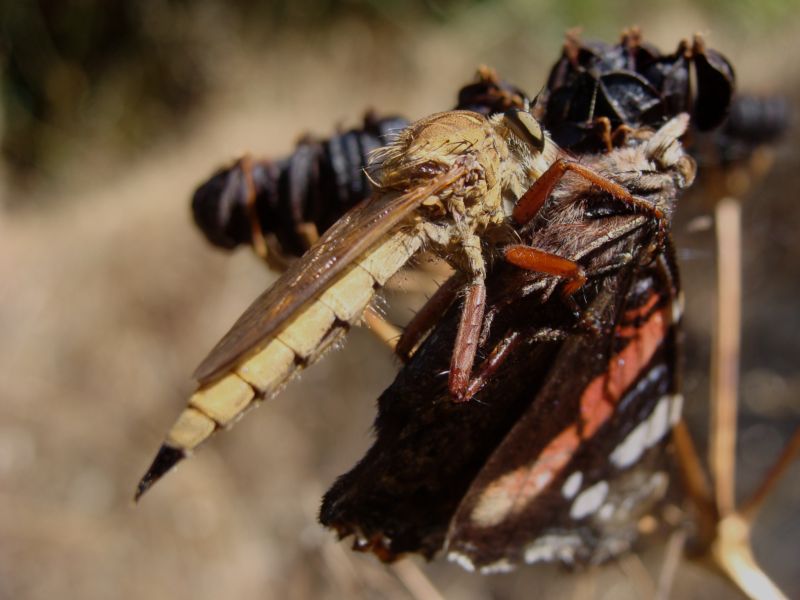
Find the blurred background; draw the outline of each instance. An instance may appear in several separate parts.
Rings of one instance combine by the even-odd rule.
[[[347,470],[370,444],[375,397],[390,383],[398,364],[367,332],[354,331],[343,350],[332,354],[272,401],[204,448],[133,508],[131,498],[135,485],[193,387],[189,376],[200,359],[252,299],[274,278],[248,250],[225,255],[209,247],[191,223],[188,200],[194,188],[220,166],[247,151],[266,156],[285,156],[304,131],[327,136],[338,127],[356,126],[367,108],[416,118],[450,107],[479,64],[487,64],[533,95],[542,87],[568,27],[583,26],[583,37],[615,41],[623,27],[638,23],[647,39],[666,51],[697,31],[733,62],[741,91],[785,95],[795,108],[800,97],[800,5],[794,0],[669,2],[660,6],[624,0],[422,0],[176,1],[127,2],[0,2],[0,478],[0,598],[386,598],[435,597],[407,587],[419,572],[386,568],[370,557],[353,554],[315,521],[320,497],[336,476]],[[772,174],[745,200],[745,283],[739,490],[751,491],[800,421],[800,269],[797,130],[792,129],[778,150]],[[646,566],[658,565],[664,549],[652,548],[641,563],[629,560],[576,575],[544,566],[496,577],[473,577],[443,560],[419,567],[446,598],[642,597],[647,595]],[[700,190],[684,200],[676,226],[688,299],[685,385],[693,425],[703,445],[714,262],[712,233],[685,226],[711,212]],[[792,598],[799,596],[800,472],[797,465],[765,506],[755,534],[755,551],[766,569]],[[703,565],[685,562],[675,583],[675,598],[737,596]]]

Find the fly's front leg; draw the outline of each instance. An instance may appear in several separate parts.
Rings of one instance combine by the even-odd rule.
[[[459,402],[467,400],[465,396],[470,380],[483,323],[486,303],[485,266],[481,249],[481,240],[476,234],[465,234],[461,241],[466,263],[466,271],[471,273],[472,279],[467,285],[463,309],[457,333],[450,365],[448,385],[451,395]]]
[[[537,330],[523,333],[516,331],[506,334],[497,344],[486,359],[478,368],[477,373],[470,381],[464,395],[464,400],[469,400],[482,389],[508,357],[522,345],[543,342],[554,342],[563,341],[569,333],[563,330],[550,328],[542,328]]]
[[[555,187],[561,180],[567,172],[573,172],[585,179],[627,206],[649,214],[661,222],[665,219],[664,212],[643,200],[634,196],[622,186],[589,168],[578,163],[563,158],[555,161],[534,183],[518,201],[512,214],[513,218],[518,224],[523,225],[532,220],[537,214]]]
[[[486,289],[483,277],[476,279],[467,287],[464,305],[451,359],[448,384],[450,393],[457,402],[467,401],[466,393],[469,384],[483,322],[486,299]]]

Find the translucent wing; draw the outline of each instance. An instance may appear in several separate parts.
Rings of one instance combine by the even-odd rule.
[[[405,219],[426,199],[444,189],[464,175],[465,167],[455,166],[425,185],[406,193],[394,193],[374,196],[356,206],[344,216],[300,259],[292,264],[276,282],[253,302],[198,367],[194,374],[199,383],[204,384],[216,378],[236,364],[239,360],[259,347],[303,308],[328,288],[346,268],[381,241],[384,236]]]

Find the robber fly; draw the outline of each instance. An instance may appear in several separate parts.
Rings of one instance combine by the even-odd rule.
[[[599,563],[628,549],[637,536],[644,517],[666,496],[670,479],[663,449],[681,408],[676,371],[677,331],[682,303],[668,228],[677,197],[694,179],[695,163],[677,140],[687,129],[685,114],[658,129],[633,131],[626,145],[609,153],[582,157],[582,164],[634,195],[642,204],[621,203],[616,195],[573,175],[562,178],[538,213],[520,220],[520,245],[504,248],[510,264],[500,264],[487,278],[488,306],[481,351],[487,358],[480,364],[469,404],[446,402],[449,392],[441,373],[457,330],[458,312],[452,307],[379,400],[375,444],[353,470],[338,479],[324,499],[319,519],[342,537],[354,535],[356,548],[389,560],[410,551],[430,557],[442,549],[462,567],[486,573],[506,571],[523,562]],[[519,268],[524,256],[535,259],[543,254],[561,259],[562,276]],[[581,291],[572,295],[581,313],[578,320],[558,292],[579,282]]]
[[[138,497],[162,474],[220,427],[231,422],[256,400],[274,395],[297,370],[312,363],[360,317],[377,290],[424,247],[440,255],[465,275],[467,293],[459,338],[454,349],[450,389],[458,397],[467,386],[477,339],[476,325],[482,321],[486,268],[483,245],[507,235],[505,203],[515,203],[545,171],[558,162],[559,151],[529,112],[515,109],[488,118],[478,112],[460,111],[440,113],[414,123],[375,153],[371,174],[376,190],[371,199],[354,207],[247,309],[194,373],[199,384],[138,488]]]
[[[257,316],[259,309],[277,298],[277,292],[261,297],[197,371],[201,386],[174,427],[139,489],[139,495],[190,450],[211,435],[216,428],[230,422],[254,401],[271,395],[298,369],[311,363],[356,320],[372,295],[372,288],[383,284],[390,274],[422,245],[422,240],[447,253],[454,248],[447,245],[448,229],[433,223],[415,225],[416,231],[409,235],[409,228],[401,229],[385,249],[397,259],[397,264],[387,263],[384,270],[366,275],[359,269],[352,268],[342,280],[326,292],[329,310],[319,303],[302,318],[290,324],[274,341],[267,343],[272,335],[291,319],[302,306],[338,277],[346,262],[354,260],[373,238],[361,239],[350,248],[339,238],[344,230],[354,232],[362,222],[380,222],[390,230],[393,225],[381,214],[372,214],[363,207],[338,225],[301,269],[295,268],[277,285],[288,285],[293,291],[275,305],[275,310]],[[270,206],[289,206],[293,236],[315,211],[308,212],[307,207],[320,205],[313,181],[304,182],[298,171],[270,166],[266,168],[240,161],[233,169],[219,172],[195,195],[195,216],[199,204],[205,206],[206,221],[225,235],[215,238],[206,232],[210,239],[224,239],[224,245],[256,241],[251,233],[269,225]],[[478,249],[479,238],[463,228],[466,221],[480,230],[483,241],[491,241],[490,231],[498,231],[496,193],[492,209],[477,218],[471,212],[456,228],[461,240],[451,254],[461,275],[444,287],[431,304],[411,324],[398,343],[398,354],[407,357],[426,331],[437,311],[446,309],[458,290],[468,286],[465,316],[451,366],[451,392],[462,400],[470,395],[468,387],[478,326],[482,312],[482,256]],[[492,122],[501,124],[489,136],[502,141],[490,150],[498,157],[497,148],[510,147],[512,160],[501,166],[505,173],[511,172],[520,155],[514,148],[526,148],[542,158],[541,171],[554,160],[556,152],[535,122],[526,113],[513,109],[527,102],[524,92],[499,80],[490,70],[480,71],[478,82],[464,88],[459,95],[459,105],[490,115],[500,110],[506,111],[483,122],[474,115],[465,130],[480,122],[473,130],[479,137],[487,133],[478,131]],[[379,161],[373,176],[379,183],[384,200],[390,196],[397,224],[404,218],[396,208],[406,186],[445,176],[430,168],[435,162],[410,155],[411,145],[404,149],[400,136]],[[625,79],[624,93],[639,92],[652,86],[639,75]],[[534,261],[538,269],[561,271],[566,264],[551,257],[540,256]],[[445,132],[443,116],[463,113],[444,113],[441,117],[425,120],[415,126],[429,133],[438,127]],[[481,152],[466,133],[460,147],[451,146],[462,161],[469,152]],[[421,209],[436,220],[444,216],[440,197]],[[578,86],[562,67],[560,79],[551,78],[562,92],[564,87]],[[551,186],[572,163],[561,160],[547,180]],[[524,188],[524,166],[520,171],[523,175],[505,195],[513,201]],[[662,78],[664,82],[689,80],[681,69],[673,69]],[[582,116],[570,111],[568,118],[579,118],[585,121],[604,115],[598,102],[598,112]],[[335,145],[344,147],[346,139],[360,140],[361,132],[347,132]],[[602,72],[601,66],[607,64],[617,70],[622,68],[613,61],[597,63],[590,73]],[[236,366],[253,348],[262,347],[245,365]],[[583,274],[575,269],[572,287],[578,289]],[[541,192],[538,200],[524,202],[535,213],[542,198]],[[663,84],[664,89],[680,89],[689,97],[689,89]],[[376,252],[368,263],[374,268],[381,253]],[[294,186],[306,192],[283,196]],[[333,257],[337,261],[331,269],[324,262]],[[302,164],[318,163],[293,156]],[[226,371],[234,370],[238,374],[220,377]],[[228,236],[233,230],[239,236],[236,240]],[[444,147],[436,150],[440,155],[449,151]],[[321,156],[338,154],[330,150]],[[278,185],[285,178],[289,186]],[[229,221],[225,215],[239,215]],[[530,255],[524,261],[531,267]]]

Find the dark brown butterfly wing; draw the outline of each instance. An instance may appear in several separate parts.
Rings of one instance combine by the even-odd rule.
[[[471,483],[492,451],[499,445],[514,423],[529,408],[535,389],[541,386],[557,353],[559,343],[540,343],[512,356],[479,394],[468,403],[454,403],[448,390],[447,373],[461,308],[455,304],[378,401],[378,414],[375,426],[377,439],[364,458],[348,473],[340,477],[324,497],[320,515],[322,524],[337,530],[341,537],[355,535],[357,549],[371,550],[385,560],[406,552],[418,552],[430,557],[441,548],[451,519]],[[543,304],[533,293],[515,304],[519,311],[505,311],[498,319],[511,313],[533,326],[566,321],[572,318],[561,299]],[[495,273],[490,279],[490,306],[510,292],[498,289],[496,282],[517,281],[514,277],[501,279]],[[510,275],[516,275],[516,270],[503,268]]]
[[[460,564],[495,571],[532,557],[543,559],[599,560],[606,546],[630,541],[630,527],[612,535],[611,528],[592,527],[589,520],[569,519],[571,499],[558,495],[569,475],[580,470],[588,487],[602,480],[615,485],[606,498],[617,499],[628,490],[633,498],[638,477],[629,476],[647,461],[664,461],[655,450],[635,461],[636,469],[616,469],[607,457],[636,427],[650,417],[663,392],[674,388],[675,360],[674,327],[659,328],[663,337],[652,357],[652,367],[628,387],[637,392],[625,393],[597,436],[587,436],[558,473],[551,476],[552,489],[546,489],[526,508],[478,528],[470,517],[485,491],[510,471],[535,461],[557,434],[576,421],[583,390],[606,371],[625,344],[615,336],[572,331],[563,342],[533,341],[533,331],[575,321],[560,298],[529,294],[498,314],[494,330],[525,332],[529,340],[516,350],[472,401],[461,405],[450,401],[444,377],[458,312],[455,306],[380,399],[376,442],[361,462],[335,483],[323,501],[320,520],[343,536],[355,535],[357,549],[370,550],[386,561],[404,552],[418,552],[430,557],[445,545]],[[583,291],[581,301],[604,330],[630,333],[619,319],[654,293],[658,302],[648,308],[661,310],[670,303],[675,291],[647,270],[631,266],[592,280]],[[517,283],[513,270],[502,268],[489,278],[490,306],[510,295]],[[559,554],[554,531],[575,545]],[[642,243],[639,235],[630,240],[632,246]]]
[[[452,520],[446,543],[449,556],[464,566],[490,572],[506,570],[517,564],[550,561],[572,563],[601,562],[628,549],[638,535],[637,522],[665,495],[670,478],[663,447],[680,412],[681,399],[677,393],[676,366],[677,341],[673,313],[675,290],[667,282],[675,280],[659,271],[670,264],[665,260],[653,267],[633,269],[625,282],[618,277],[606,281],[615,285],[603,292],[593,306],[600,323],[614,323],[610,336],[573,335],[565,341],[543,387],[537,391],[533,403],[492,454],[470,486]]]

